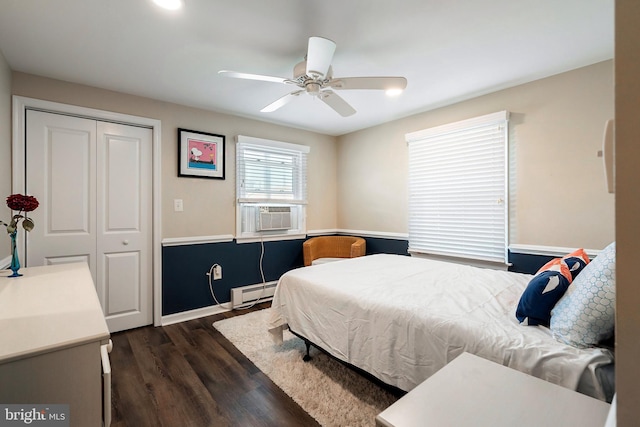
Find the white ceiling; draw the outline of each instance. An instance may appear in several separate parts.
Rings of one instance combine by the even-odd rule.
[[[332,135],[339,135],[537,79],[613,58],[614,34],[614,0],[322,0],[184,0],[186,6],[176,13],[159,9],[149,0],[3,0],[0,4],[0,49],[13,70],[19,71],[320,132]],[[340,95],[358,111],[345,119],[312,96],[301,96],[274,113],[260,113],[260,109],[292,90],[291,85],[225,78],[216,74],[223,69],[291,78],[293,66],[304,58],[309,36],[323,36],[338,44],[332,65],[335,77],[392,75],[408,78],[407,90],[398,98],[387,98],[382,91],[340,91]]]

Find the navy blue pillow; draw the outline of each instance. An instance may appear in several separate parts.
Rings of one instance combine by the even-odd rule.
[[[533,326],[538,325],[549,326],[551,317],[551,311],[560,298],[564,295],[570,284],[569,280],[559,271],[551,270],[547,270],[538,274],[530,281],[521,297],[516,310],[516,318],[523,324]]]
[[[572,277],[573,281],[587,264],[582,258],[575,256],[576,257],[567,257],[563,258],[568,267]]]

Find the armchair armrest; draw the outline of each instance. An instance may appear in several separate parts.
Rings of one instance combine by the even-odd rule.
[[[366,252],[366,241],[362,238],[357,238],[351,245],[351,258],[359,257],[360,256],[364,256]]]

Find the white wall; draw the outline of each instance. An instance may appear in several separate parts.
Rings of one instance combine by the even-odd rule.
[[[605,191],[604,176],[601,159],[596,156],[601,146],[605,121],[613,116],[613,61],[608,61],[508,89],[343,136],[338,138],[338,227],[346,229],[407,233],[407,149],[404,137],[406,133],[502,110],[511,111],[510,130],[512,164],[510,236],[511,243],[602,249],[614,239],[614,197]]]
[[[243,118],[100,89],[22,73],[13,72],[13,94],[17,95],[162,120],[162,238],[189,237],[235,234],[235,147],[234,136],[239,134],[311,146],[308,160],[308,195],[309,199],[307,225],[308,229],[335,229],[337,224],[336,189],[336,143],[334,137]],[[178,127],[226,135],[226,180],[177,177],[178,156],[177,131]],[[183,199],[184,212],[173,212],[173,199]]]
[[[5,201],[7,196],[11,194],[11,86],[11,71],[1,51],[0,53],[0,220],[7,222],[10,218],[11,212],[7,207]],[[0,261],[10,255],[10,239],[5,232],[4,227],[0,227]]]

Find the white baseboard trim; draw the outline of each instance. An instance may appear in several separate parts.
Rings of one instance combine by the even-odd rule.
[[[161,326],[167,326],[173,324],[208,316],[231,311],[230,302],[223,305],[215,305],[192,310],[187,311],[164,316],[161,317]]]
[[[509,249],[512,253],[516,253],[532,255],[541,255],[546,256],[561,257],[574,251],[579,248],[573,248],[549,246],[518,244],[510,244]],[[588,256],[592,258],[598,255],[601,250],[588,249],[584,249]]]

